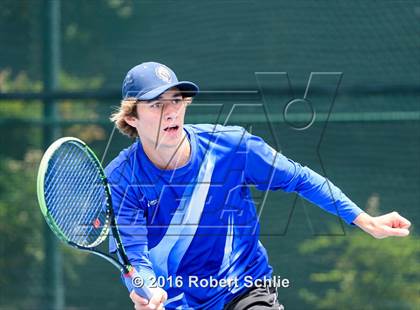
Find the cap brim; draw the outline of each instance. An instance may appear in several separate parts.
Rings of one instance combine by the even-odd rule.
[[[196,95],[199,91],[199,87],[194,83],[187,81],[180,81],[180,82],[169,84],[156,88],[137,97],[135,97],[139,100],[151,100],[156,98],[169,89],[175,87],[179,89],[183,96],[184,97],[192,97]]]

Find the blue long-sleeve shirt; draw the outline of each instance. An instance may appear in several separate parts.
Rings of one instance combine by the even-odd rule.
[[[167,309],[222,309],[224,305],[246,289],[245,279],[260,279],[264,277],[271,277],[272,269],[268,262],[266,250],[259,241],[259,229],[258,216],[251,196],[250,185],[262,190],[274,190],[281,189],[288,192],[294,192],[331,213],[338,215],[350,224],[362,211],[333,184],[315,172],[287,158],[273,149],[260,138],[250,134],[240,127],[231,127],[203,124],[183,126],[191,145],[191,155],[186,165],[174,170],[160,170],[148,159],[139,140],[123,151],[106,167],[105,171],[111,186],[112,201],[123,243],[131,263],[152,278],[157,278],[160,282],[147,281],[149,285],[161,284],[168,293]],[[198,281],[230,279],[232,285],[197,286]],[[110,252],[116,251],[111,237]]]

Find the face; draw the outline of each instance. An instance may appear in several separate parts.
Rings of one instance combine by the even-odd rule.
[[[138,117],[127,117],[126,120],[128,124],[136,128],[143,145],[157,149],[172,147],[177,147],[181,142],[184,137],[183,129],[185,112],[186,111],[187,99],[183,98],[180,92],[177,88],[171,88],[157,98],[149,101],[140,101],[137,105],[137,113]]]

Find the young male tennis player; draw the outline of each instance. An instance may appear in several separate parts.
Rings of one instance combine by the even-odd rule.
[[[184,81],[179,82],[174,72],[165,65],[153,62],[147,62],[134,67],[127,73],[122,86],[123,99],[119,110],[110,117],[121,132],[136,140],[130,147],[122,151],[105,169],[111,186],[112,198],[119,228],[130,261],[144,276],[145,284],[153,291],[153,297],[148,301],[134,293],[129,285],[130,295],[136,309],[274,309],[282,309],[278,301],[276,288],[270,280],[272,273],[264,246],[260,243],[258,217],[251,197],[249,185],[263,191],[281,189],[288,192],[294,192],[329,212],[341,217],[348,225],[353,223],[376,238],[408,235],[410,222],[394,212],[378,217],[371,217],[359,208],[334,185],[316,172],[289,159],[274,150],[260,138],[247,132],[243,128],[204,124],[194,125],[184,125],[184,117],[188,105],[199,90],[195,83]],[[115,251],[115,246],[111,239],[110,252]]]

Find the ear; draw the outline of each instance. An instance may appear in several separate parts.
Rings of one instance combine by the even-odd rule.
[[[138,119],[136,117],[132,116],[125,116],[124,119],[126,123],[135,128],[137,128],[137,123]]]

